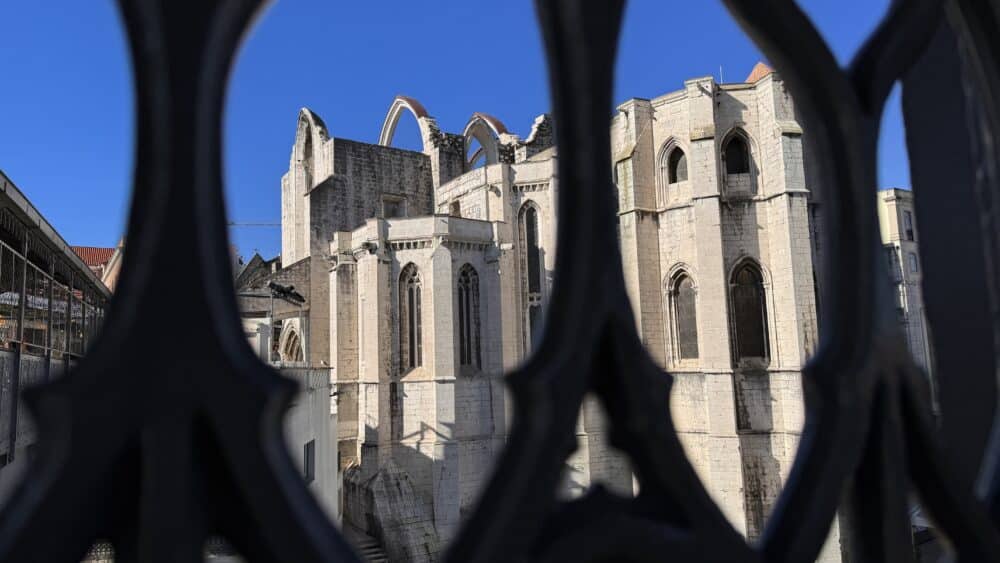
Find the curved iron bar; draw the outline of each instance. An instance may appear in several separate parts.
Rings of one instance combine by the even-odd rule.
[[[536,0],[546,44],[561,154],[560,181],[575,188],[560,195],[558,266],[548,322],[539,350],[510,380],[517,408],[509,443],[481,502],[447,555],[453,561],[660,559],[666,554],[691,560],[807,561],[818,554],[848,478],[855,475],[854,496],[868,492],[879,510],[850,514],[862,525],[858,546],[861,560],[904,560],[905,478],[909,475],[966,560],[998,560],[1000,541],[981,509],[954,484],[927,415],[925,389],[892,322],[877,244],[871,197],[875,185],[874,154],[884,98],[927,40],[940,4],[934,0],[899,1],[845,74],[803,14],[791,0],[725,0],[731,10],[781,71],[819,148],[819,164],[838,191],[827,195],[827,225],[837,225],[838,236],[826,238],[832,258],[827,290],[831,306],[820,352],[803,373],[808,416],[793,470],[758,550],[751,550],[713,503],[689,464],[667,414],[670,381],[645,353],[635,329],[620,267],[605,267],[617,257],[606,116],[623,1]],[[30,474],[0,516],[0,560],[78,560],[97,537],[111,537],[121,560],[198,560],[207,534],[220,531],[252,560],[328,561],[357,559],[305,488],[284,447],[279,422],[294,387],[256,360],[238,329],[226,248],[220,166],[220,119],[226,74],[238,41],[261,0],[119,0],[131,41],[136,73],[138,128],[136,174],[126,264],[106,329],[75,374],[28,394],[43,436]],[[573,425],[586,394],[596,393],[609,413],[612,442],[630,456],[642,489],[635,499],[619,498],[598,488],[580,500],[560,504],[554,496],[565,460],[574,447]],[[995,92],[997,59],[982,30],[998,20],[970,21],[972,0],[957,0],[988,91]],[[168,344],[164,318],[182,318],[199,363],[195,369]],[[66,505],[95,516],[84,520],[65,516]],[[49,541],[52,529],[60,530],[60,542]],[[611,257],[598,265],[591,255]]]
[[[922,374],[915,368],[892,320],[884,283],[874,283],[884,274],[877,251],[872,195],[875,191],[875,152],[884,103],[892,86],[915,61],[940,23],[941,3],[934,1],[895,2],[892,10],[859,53],[850,69],[851,99],[823,97],[824,85],[849,77],[825,64],[820,76],[812,66],[818,37],[805,47],[791,38],[787,21],[774,21],[774,12],[787,15],[797,9],[788,2],[772,2],[766,5],[729,1],[731,7],[784,76],[814,141],[819,134],[824,149],[817,156],[824,175],[838,191],[831,196],[845,201],[830,214],[844,243],[830,262],[835,303],[860,310],[843,288],[850,285],[870,293],[862,303],[879,304],[870,320],[873,332],[856,332],[840,318],[823,326],[823,335],[851,335],[854,349],[863,352],[849,368],[864,378],[859,380],[826,369],[842,381],[818,394],[807,393],[807,421],[796,462],[763,539],[762,548],[769,561],[801,561],[816,554],[823,521],[832,519],[839,492],[854,472],[854,482],[847,508],[852,524],[852,557],[862,561],[887,561],[909,559],[909,519],[907,512],[906,475],[910,475],[932,514],[948,515],[953,519],[943,528],[955,542],[961,557],[976,560],[1000,560],[1000,540],[971,499],[950,475],[929,415]],[[817,450],[827,450],[818,458],[826,460],[845,436],[863,431],[865,449],[848,448],[835,469],[814,463]],[[820,353],[802,374],[808,390],[829,358]],[[875,266],[858,271],[852,260],[844,261],[844,250]],[[835,339],[827,342],[826,353],[850,359]],[[830,149],[844,144],[858,147],[845,159]],[[854,215],[860,230],[848,232],[846,212]],[[794,24],[801,32],[815,35],[799,16]],[[862,414],[838,430],[835,420]],[[907,458],[908,454],[925,463],[916,468]],[[845,105],[839,115],[830,105]],[[826,500],[817,510],[816,495]],[[847,118],[850,124],[832,122]],[[907,448],[899,447],[905,435]]]
[[[137,131],[135,184],[127,237],[130,247],[105,329],[75,373],[26,396],[40,423],[40,453],[0,517],[0,561],[78,561],[97,538],[111,538],[117,561],[200,561],[207,535],[219,532],[255,561],[358,561],[303,483],[283,443],[282,416],[296,387],[256,359],[239,330],[227,250],[220,167],[222,105],[228,71],[240,39],[262,0],[120,0],[135,68]],[[178,355],[175,334],[186,334],[185,354]]]
[[[707,494],[686,457],[669,416],[670,379],[651,360],[638,337],[620,266],[606,267],[620,262],[615,232],[607,124],[616,43],[624,1],[537,0],[536,5],[548,53],[550,80],[560,150],[559,181],[574,188],[560,192],[556,280],[546,324],[559,330],[547,330],[536,354],[509,378],[516,408],[510,438],[479,504],[449,551],[448,561],[584,561],[627,556],[637,561],[657,561],[664,553],[696,555],[704,559],[753,561],[757,558]],[[555,493],[567,457],[575,447],[575,422],[586,394],[594,392],[608,411],[612,443],[629,455],[641,487],[637,498],[626,500],[597,488],[578,501],[558,504]],[[594,255],[610,257],[601,264],[589,258]]]
[[[958,33],[962,53],[966,104],[973,113],[968,120],[972,156],[975,160],[975,191],[980,211],[979,217],[983,241],[986,246],[985,259],[993,324],[994,358],[1000,353],[1000,219],[997,215],[997,202],[1000,197],[1000,84],[1000,45],[997,40],[1000,35],[1000,1],[985,1],[956,0],[948,4],[949,20]],[[980,474],[979,494],[987,504],[994,525],[1000,526],[1000,410],[995,415],[991,436]],[[995,390],[1000,391],[1000,380]]]

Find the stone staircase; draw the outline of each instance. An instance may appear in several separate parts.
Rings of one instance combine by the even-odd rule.
[[[345,523],[343,530],[344,536],[361,556],[363,561],[370,563],[391,563],[378,540],[372,537],[364,532]]]

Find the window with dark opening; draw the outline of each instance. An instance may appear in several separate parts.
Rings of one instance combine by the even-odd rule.
[[[529,207],[525,213],[524,226],[526,239],[528,286],[529,292],[540,292],[541,284],[540,249],[538,241],[538,231],[537,212],[533,207]]]
[[[540,330],[540,326],[542,291],[542,255],[539,240],[538,210],[530,203],[526,203],[520,214],[519,239],[521,250],[521,270],[523,314],[523,350],[530,350],[536,336]]]
[[[669,183],[685,182],[688,178],[687,162],[685,153],[679,148],[676,148],[670,152],[668,163],[668,175]]]
[[[409,264],[403,271],[400,277],[400,297],[399,301],[400,321],[399,333],[400,337],[400,364],[403,370],[415,368],[422,365],[422,329],[421,306],[421,285],[419,275],[415,265]]]
[[[673,310],[674,330],[677,354],[680,359],[698,359],[698,346],[697,323],[695,288],[692,280],[687,274],[681,274],[675,278],[671,291],[671,299]]]
[[[307,484],[312,483],[315,479],[315,440],[310,440],[309,442],[305,443],[303,451],[303,465],[304,479]]]
[[[759,269],[754,264],[745,264],[734,273],[732,285],[732,295],[736,348],[738,358],[763,358],[767,356],[766,306],[762,276]]]
[[[479,286],[478,274],[470,264],[464,264],[459,273],[458,286],[459,348],[461,365],[481,366],[480,341]]]
[[[903,211],[904,222],[905,238],[909,241],[913,241],[915,240],[913,224],[913,219],[911,211]]]
[[[383,218],[387,218],[405,217],[405,201],[397,198],[385,198],[382,202],[382,208]]]
[[[727,143],[725,149],[726,170],[727,174],[748,174],[750,171],[750,158],[748,146],[742,137],[735,135]]]

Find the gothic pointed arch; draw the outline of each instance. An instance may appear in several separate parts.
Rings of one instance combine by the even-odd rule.
[[[672,269],[666,280],[664,285],[670,334],[670,347],[671,357],[678,361],[696,360],[699,356],[697,301],[697,286],[693,276],[686,266],[681,265]]]
[[[327,127],[323,120],[309,108],[303,108],[299,110],[296,132],[292,155],[292,167],[302,166],[303,180],[300,185],[303,191],[311,189],[320,175],[322,146],[329,138]]]
[[[678,196],[676,184],[688,180],[688,161],[686,147],[682,146],[676,138],[670,137],[661,147],[657,157],[657,204],[660,208],[672,201],[676,200]]]
[[[401,270],[398,286],[398,317],[399,321],[398,330],[400,373],[405,373],[422,365],[423,353],[422,324],[422,284],[417,266],[411,262]]]
[[[303,345],[298,330],[294,328],[289,328],[282,336],[279,348],[279,356],[281,361],[286,362],[300,362],[304,361],[304,352]]]
[[[734,354],[737,364],[745,364],[748,360],[755,363],[766,362],[770,356],[770,339],[765,274],[760,264],[752,258],[744,258],[736,263],[730,275],[731,322]]]
[[[459,365],[481,368],[481,330],[480,307],[480,290],[478,273],[471,264],[466,263],[459,270],[457,286],[459,341]]]
[[[397,95],[390,106],[382,125],[379,137],[378,144],[384,146],[391,146],[397,125],[403,114],[408,112],[416,120],[421,134],[421,138],[425,154],[430,149],[429,144],[437,127],[436,121],[431,117],[423,105],[415,99],[404,95]]]
[[[534,202],[529,200],[522,205],[518,214],[518,243],[521,269],[522,345],[525,353],[531,350],[537,336],[541,332],[543,288],[544,259],[540,233],[541,217],[540,210]]]
[[[721,161],[721,172],[724,179],[726,191],[730,193],[743,193],[754,195],[758,193],[759,173],[756,145],[751,137],[742,127],[735,126],[723,137],[719,146]]]
[[[498,118],[476,111],[467,123],[463,131],[463,136],[465,140],[465,149],[467,157],[467,167],[472,168],[475,162],[482,157],[486,165],[498,163],[499,159],[499,139],[501,135],[509,133],[506,127]],[[479,143],[480,149],[469,156],[469,151],[474,141]]]

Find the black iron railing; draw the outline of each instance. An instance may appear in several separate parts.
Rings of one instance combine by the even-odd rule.
[[[898,0],[847,69],[839,65],[809,20],[791,0],[726,0],[726,5],[779,71],[799,107],[822,171],[826,254],[822,346],[803,374],[808,414],[795,465],[759,543],[750,546],[728,523],[697,478],[667,417],[670,380],[650,361],[637,336],[619,267],[607,130],[616,43],[623,0],[536,0],[547,51],[558,139],[561,192],[558,267],[545,331],[530,361],[509,378],[517,407],[509,443],[475,512],[448,551],[450,561],[810,561],[818,554],[839,506],[845,519],[847,544],[855,561],[905,561],[911,558],[909,494],[913,492],[963,561],[1000,561],[1000,450],[991,435],[1000,327],[1000,215],[994,205],[1000,195],[1000,4],[995,0]],[[74,561],[100,537],[113,542],[117,561],[192,561],[201,559],[206,538],[219,533],[251,561],[354,561],[358,559],[312,498],[282,443],[281,414],[295,388],[254,357],[239,326],[229,264],[220,170],[220,128],[226,76],[240,40],[261,0],[119,0],[131,41],[138,105],[135,184],[128,236],[130,247],[112,310],[90,354],[71,376],[28,395],[43,433],[32,471],[0,516],[0,560]],[[932,424],[925,384],[899,333],[875,225],[876,143],[885,97],[902,80],[930,320],[940,376],[942,429]],[[587,393],[596,393],[608,412],[613,442],[630,456],[641,490],[634,499],[618,498],[598,488],[580,500],[560,503],[555,494],[565,460],[574,446],[574,424]]]

